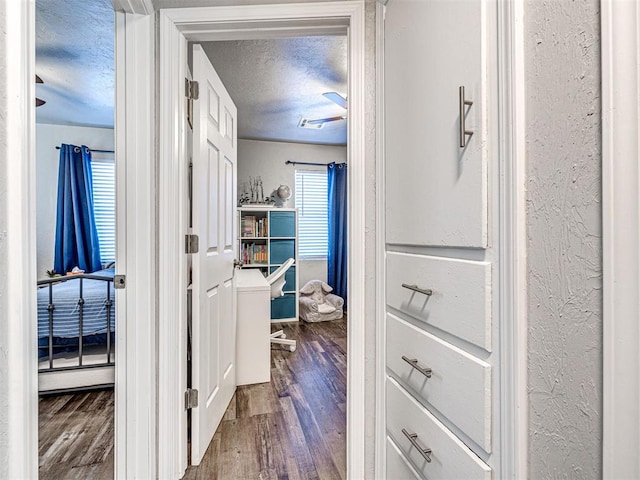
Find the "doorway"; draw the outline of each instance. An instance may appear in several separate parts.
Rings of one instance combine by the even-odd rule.
[[[114,86],[115,28],[112,4],[107,0],[93,2],[78,9],[66,1],[36,1],[35,75],[35,185],[36,263],[37,279],[36,294],[37,314],[28,320],[37,324],[37,341],[39,477],[44,479],[83,475],[113,476],[115,333],[116,302],[114,284],[116,249],[115,185]]]
[[[160,12],[160,141],[159,184],[159,208],[162,213],[159,226],[160,244],[177,246],[175,250],[163,249],[160,253],[160,278],[165,278],[159,288],[159,298],[181,298],[185,278],[166,278],[162,271],[169,274],[171,265],[181,264],[180,245],[185,240],[179,235],[186,223],[184,208],[176,207],[170,194],[186,186],[185,151],[181,133],[186,126],[179,119],[185,118],[184,83],[188,41],[196,42],[218,40],[301,36],[324,33],[349,35],[349,135],[348,158],[350,173],[349,265],[350,283],[349,299],[347,428],[347,478],[361,478],[364,474],[364,270],[365,264],[364,249],[351,246],[365,245],[364,196],[365,170],[364,139],[364,4],[355,2],[347,4],[272,5],[244,7],[215,7],[199,9],[167,9]],[[159,372],[159,391],[169,394],[165,402],[161,393],[159,400],[161,422],[159,426],[160,450],[168,453],[160,458],[159,473],[165,468],[180,475],[186,468],[186,416],[176,392],[184,392],[186,387],[185,368],[180,367],[183,357],[171,353],[171,358],[164,358],[167,369]],[[161,345],[172,343],[179,337],[186,346],[186,329],[174,322],[183,312],[178,301],[159,311],[159,340]],[[166,426],[179,435],[162,435],[163,418],[177,420]],[[178,160],[169,152],[179,152]],[[186,275],[186,268],[180,268],[181,275]]]
[[[281,296],[270,300],[271,332],[283,331],[290,345],[272,344],[270,357],[252,369],[267,368],[267,374],[260,382],[268,382],[271,368],[271,382],[264,384],[240,374],[243,357],[237,357],[238,388],[206,453],[197,436],[191,441],[191,458],[199,473],[224,478],[251,478],[271,474],[295,476],[346,477],[346,364],[347,322],[344,310],[346,283],[346,231],[340,217],[347,212],[348,197],[343,181],[347,171],[347,36],[332,35],[206,42],[192,46],[194,69],[201,46],[238,109],[238,158],[238,209],[232,211],[240,229],[233,233],[243,274],[263,273],[266,277],[289,258],[294,262],[287,272]],[[212,84],[201,80],[198,101],[208,106]],[[198,387],[199,403],[209,396]],[[198,116],[194,113],[193,126],[196,139]],[[200,230],[200,246],[207,231]],[[312,128],[303,128],[305,117]],[[194,102],[193,112],[203,108]],[[193,157],[194,173],[198,158]],[[238,298],[238,311],[244,306]]]

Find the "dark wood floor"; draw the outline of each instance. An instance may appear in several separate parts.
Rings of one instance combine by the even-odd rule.
[[[292,353],[277,346],[272,347],[271,383],[239,387],[217,431],[200,466],[188,469],[185,480],[216,479],[220,480],[251,479],[346,479],[346,317],[342,320],[309,324],[303,322],[283,326],[287,336],[298,341],[297,350]]]
[[[288,337],[298,340],[297,350],[293,353],[273,345],[271,362],[271,383],[239,387],[214,437],[201,465],[189,468],[184,478],[189,480],[300,479],[346,479],[346,317],[342,320],[311,324],[303,323],[282,325]],[[113,390],[78,394],[40,398],[39,479],[113,479]]]
[[[40,397],[39,403],[39,476],[40,480],[81,479],[113,479],[114,409],[113,389],[101,391],[66,395]]]

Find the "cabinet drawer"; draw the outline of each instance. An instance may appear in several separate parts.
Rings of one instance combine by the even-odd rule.
[[[491,263],[391,252],[387,255],[387,304],[392,307],[416,319],[438,328],[491,352]],[[422,289],[431,289],[433,293],[429,296],[403,287],[403,284],[416,286]]]
[[[385,478],[388,480],[419,480],[420,478],[408,461],[402,454],[398,448],[389,437],[387,437],[386,448],[386,474]]]
[[[430,480],[443,479],[490,480],[492,476],[491,468],[467,447],[426,409],[422,406],[391,378],[387,377],[386,385],[387,423],[387,433],[391,437],[405,457],[409,459],[416,470]],[[403,428],[409,434],[418,434],[415,440],[421,448],[431,448],[430,456],[431,461],[427,462],[420,452],[403,433]]]
[[[387,318],[386,343],[387,366],[394,375],[413,389],[416,395],[431,405],[452,422],[487,452],[491,453],[491,365],[440,339],[388,313]],[[419,367],[427,367],[432,370],[429,378],[404,360],[403,356],[410,360],[417,360]]]
[[[291,258],[295,258],[295,240],[270,240],[270,263],[279,265],[285,263],[287,259]]]
[[[271,237],[296,237],[295,212],[278,212],[272,211],[270,214],[269,232]]]

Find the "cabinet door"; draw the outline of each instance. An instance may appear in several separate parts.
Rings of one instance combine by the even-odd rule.
[[[486,101],[487,28],[487,10],[491,3],[485,0],[390,0],[387,6],[385,20],[385,118],[387,242],[393,244],[486,248],[487,244],[487,155],[486,125],[488,105]],[[464,108],[466,129],[474,132],[472,136],[466,136],[467,146],[460,148],[460,86],[465,87],[465,97],[474,103]]]

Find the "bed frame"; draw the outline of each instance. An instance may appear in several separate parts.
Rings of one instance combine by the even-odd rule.
[[[38,324],[48,320],[48,336],[44,338],[39,331],[38,341],[39,363],[39,393],[47,394],[112,387],[114,383],[114,373],[115,357],[113,349],[115,336],[114,317],[115,296],[113,290],[113,276],[89,274],[76,274],[37,281],[39,292],[47,288],[48,302],[46,320],[40,307],[38,315]],[[54,332],[56,324],[55,312],[57,307],[56,288],[70,281],[77,281],[78,286],[77,299],[77,325],[78,336],[57,337]],[[96,298],[94,294],[86,298],[85,291],[87,280],[104,282],[104,297]],[[87,315],[85,311],[92,308],[103,308],[104,312],[90,317],[92,328],[96,329],[96,323],[103,322],[105,334],[87,330]],[[103,288],[91,283],[92,289]],[[74,322],[76,312],[74,309]]]

